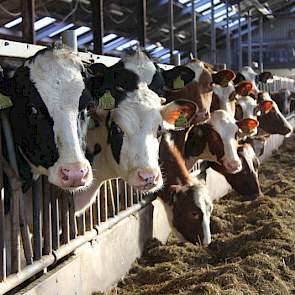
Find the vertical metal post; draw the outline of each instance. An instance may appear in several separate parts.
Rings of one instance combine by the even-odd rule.
[[[138,28],[139,28],[138,33],[138,39],[139,41],[141,46],[144,47],[146,46],[146,0],[140,0],[139,3],[139,9],[138,20],[139,18],[138,25],[139,25]]]
[[[76,32],[73,30],[68,30],[63,32],[62,33],[62,43],[66,45],[68,47],[75,52],[79,51],[78,50],[77,39]]]
[[[243,63],[242,54],[241,33],[241,15],[240,0],[238,3],[238,70],[241,70]]]
[[[35,14],[35,0],[23,0],[22,2],[21,0],[22,6],[22,36],[23,42],[25,42],[35,44],[35,32],[34,28]]]
[[[226,57],[227,68],[231,68],[231,51],[230,36],[229,19],[229,0],[227,0],[226,3],[226,54],[227,52]]]
[[[263,72],[263,16],[260,16],[259,21],[259,68],[260,72]]]
[[[174,44],[174,22],[173,5],[173,0],[169,0],[169,19],[169,23],[170,41],[170,60],[172,64],[173,62]]]
[[[251,66],[252,64],[252,29],[251,24],[252,20],[251,15],[251,10],[249,10],[248,15],[248,66]]]
[[[6,256],[5,237],[5,225],[4,204],[4,190],[3,179],[3,175],[2,162],[0,165],[0,281],[4,280],[6,277]],[[0,121],[0,154],[2,157],[2,148],[1,123],[1,119]]]
[[[95,54],[103,54],[103,39],[104,35],[103,14],[103,0],[91,0],[92,14],[92,29],[93,33],[94,51]]]
[[[196,13],[195,0],[191,0],[192,12],[191,11],[192,23],[192,53],[194,57],[197,57],[197,35],[196,18]]]
[[[214,0],[211,0],[211,64],[214,65],[216,64],[216,35],[215,26],[214,5]]]

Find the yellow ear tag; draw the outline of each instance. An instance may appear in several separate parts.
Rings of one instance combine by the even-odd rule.
[[[220,84],[222,86],[220,87],[226,88],[224,87],[228,87],[228,82],[230,81],[226,80],[222,80]]]
[[[106,91],[103,96],[99,99],[99,103],[98,107],[103,110],[110,110],[115,108],[115,98],[112,96],[110,91]]]
[[[177,77],[173,82],[173,89],[180,89],[184,87],[184,81],[180,78],[182,77],[178,76]]]
[[[180,113],[179,117],[176,119],[175,123],[175,127],[186,127],[188,123],[187,119],[184,115],[183,113]]]
[[[0,93],[0,110],[3,109],[8,108],[12,106],[13,106],[11,99],[7,96],[4,95]]]

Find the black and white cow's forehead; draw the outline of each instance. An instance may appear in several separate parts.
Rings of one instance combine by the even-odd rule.
[[[33,83],[52,117],[57,113],[68,110],[69,111],[73,110],[78,112],[79,108],[80,98],[85,87],[85,86],[81,71],[83,67],[81,60],[69,51],[65,49],[48,49],[36,54],[37,55],[32,58],[25,62],[25,67],[29,67],[30,77],[30,81]]]

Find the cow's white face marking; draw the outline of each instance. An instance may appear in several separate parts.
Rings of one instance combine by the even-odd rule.
[[[251,81],[253,85],[253,87],[256,92],[259,92],[259,90],[256,84],[256,80],[257,74],[251,67],[247,66],[245,66],[245,68],[244,66],[240,72],[245,78],[247,80]]]
[[[79,103],[82,92],[85,86],[81,72],[82,64],[80,60],[68,51],[60,50],[51,50],[36,56],[32,61],[25,64],[30,70],[30,77],[41,97],[54,123],[53,128],[55,140],[59,155],[57,162],[51,167],[49,167],[48,172],[49,181],[56,184],[59,183],[58,174],[58,170],[61,165],[72,163],[86,163],[86,165],[90,165],[86,159],[80,145],[78,133],[78,128],[77,124],[79,109]],[[93,177],[89,177],[90,183]]]
[[[231,107],[232,102],[229,100],[230,96],[234,91],[235,93],[235,88],[233,83],[234,82],[230,81],[227,87],[222,87],[222,86],[217,84],[213,84],[213,91],[219,98],[220,109],[224,110],[233,115],[234,117],[232,106]]]
[[[189,62],[189,63],[185,65],[187,67],[194,71],[195,75],[194,81],[197,81],[198,82],[202,73],[203,72],[205,67],[203,62],[199,61],[192,61],[194,62]]]
[[[147,83],[147,85],[150,85],[156,72],[156,68],[152,61],[151,61],[145,53],[139,50],[140,51],[136,51],[134,55],[123,58],[122,61],[124,64],[125,68],[137,74],[141,83]]]
[[[228,170],[232,170],[232,173],[236,173],[242,169],[242,164],[237,152],[238,145],[236,137],[239,129],[233,116],[227,112],[223,110],[218,110],[211,113],[211,117],[208,122],[208,123],[212,125],[213,127],[218,133],[222,140],[224,148],[224,155],[222,159],[224,165]]]
[[[256,119],[257,117],[255,110],[255,109],[257,106],[257,102],[252,97],[248,96],[238,96],[238,98],[236,102],[236,105],[238,105],[242,108],[243,114],[243,118],[241,119],[248,119],[246,118]]]

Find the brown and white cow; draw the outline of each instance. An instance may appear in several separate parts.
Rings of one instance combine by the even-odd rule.
[[[188,168],[190,169],[196,161],[202,159],[202,160],[213,161],[218,163],[225,167],[226,171],[230,173],[236,173],[240,171],[243,166],[237,153],[238,141],[240,135],[240,131],[233,116],[224,110],[218,110],[211,113],[210,119],[205,123],[194,126],[190,128],[186,135],[186,139],[184,143],[183,151],[184,159],[186,160]]]
[[[264,133],[273,134],[279,134],[283,135],[288,136],[294,131],[291,125],[283,115],[280,111],[275,101],[272,100],[268,92],[260,92],[258,95],[257,102],[259,106],[259,110],[261,111],[261,115],[258,118],[260,130],[261,128]]]
[[[158,161],[159,157],[159,143],[162,133],[167,130],[174,129],[176,120],[182,115],[188,123],[197,111],[197,106],[192,102],[185,100],[179,100],[163,105],[160,97],[148,87],[153,75],[153,63],[142,54],[131,55],[125,66],[124,60],[113,66],[107,67],[101,64],[94,66],[97,71],[88,84],[91,91],[98,104],[95,117],[98,126],[88,132],[87,145],[90,153],[94,152],[97,146],[101,147],[93,162],[94,178],[93,184],[90,190],[81,192],[74,196],[75,208],[77,213],[91,204],[96,192],[103,181],[112,178],[120,177],[133,187],[143,192],[154,192],[160,189],[163,184],[162,175]],[[113,99],[113,106],[109,109],[104,109],[100,102],[107,97]],[[147,67],[150,71],[144,72]],[[102,167],[100,170],[95,167]]]
[[[210,218],[213,207],[208,191],[204,183],[192,177],[189,173],[181,154],[171,139],[169,134],[165,134],[162,139],[160,146],[160,161],[165,178],[165,184],[164,188],[158,192],[158,196],[162,199],[172,231],[181,241],[188,241],[194,244],[198,242],[206,246],[211,243]]]
[[[251,145],[247,143],[243,143],[245,144],[240,145],[238,149],[238,153],[242,163],[242,168],[239,172],[235,174],[229,173],[225,170],[223,166],[220,165],[215,162],[210,162],[209,165],[210,167],[218,172],[223,175],[234,190],[244,196],[245,196],[246,200],[252,200],[262,195],[262,194],[258,177],[258,170],[260,165],[259,160],[256,155]]]
[[[170,89],[166,91],[164,95],[168,102],[170,102],[180,98],[190,100],[196,103],[198,107],[198,112],[194,122],[200,122],[204,121],[208,119],[210,115],[210,109],[212,98],[212,71],[211,67],[207,64],[197,59],[194,59],[183,66],[189,69],[193,72],[193,79],[191,82],[183,83],[183,87],[179,89]],[[188,81],[191,75],[187,74],[187,79]],[[166,85],[168,84],[166,78]]]

